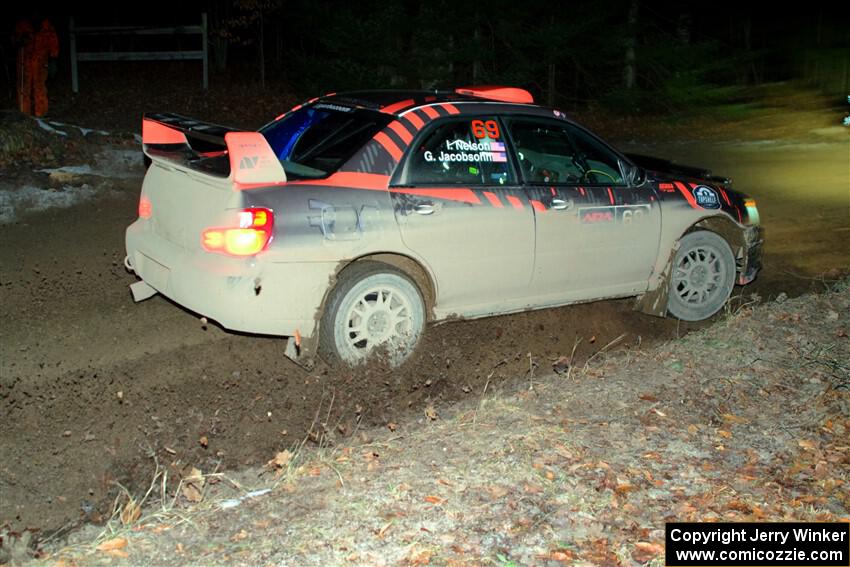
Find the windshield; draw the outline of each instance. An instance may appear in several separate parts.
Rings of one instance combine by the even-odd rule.
[[[388,123],[391,117],[377,112],[338,105],[319,103],[290,113],[260,130],[279,159],[289,179],[320,178],[334,172],[360,148]]]

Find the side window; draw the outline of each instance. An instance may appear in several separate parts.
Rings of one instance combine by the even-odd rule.
[[[597,183],[605,185],[625,185],[623,178],[619,160],[616,154],[614,153],[600,141],[586,132],[568,123],[567,127],[578,152],[579,161],[586,167],[586,175]]]
[[[608,185],[618,185],[623,184],[617,157],[600,143],[585,134],[580,138],[583,133],[569,124],[547,120],[523,119],[514,119],[509,122],[510,133],[525,182],[533,184]]]
[[[494,118],[483,118],[443,121],[436,124],[411,148],[407,168],[407,184],[416,184],[506,185],[513,181],[500,125]]]
[[[563,184],[577,184],[583,181],[583,172],[576,160],[576,152],[568,135],[560,123],[531,120],[511,120],[509,124],[510,132],[524,180],[528,183]]]

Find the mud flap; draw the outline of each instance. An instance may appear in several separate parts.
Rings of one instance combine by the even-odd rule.
[[[667,314],[667,304],[673,264],[673,260],[678,249],[678,243],[673,249],[663,271],[659,275],[656,287],[647,291],[646,293],[638,297],[633,308],[637,311],[654,316],[664,318]]]
[[[309,371],[313,369],[315,365],[315,360],[303,349],[296,344],[296,337],[288,337],[284,353],[287,358],[288,358],[305,370]]]
[[[152,287],[144,281],[139,281],[129,286],[135,302],[140,302],[157,294],[157,290]]]

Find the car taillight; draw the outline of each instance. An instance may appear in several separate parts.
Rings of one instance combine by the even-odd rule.
[[[202,246],[206,251],[221,253],[236,256],[249,256],[254,255],[266,249],[272,238],[274,221],[274,215],[272,210],[265,208],[247,208],[237,212],[238,226],[209,228],[204,230],[202,234]]]
[[[143,219],[147,219],[151,218],[152,214],[152,204],[148,197],[141,195],[138,206],[138,216]]]

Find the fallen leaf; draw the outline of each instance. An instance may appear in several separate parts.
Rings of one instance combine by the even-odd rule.
[[[435,505],[440,505],[445,504],[446,500],[438,496],[431,495],[424,497],[424,501]]]
[[[120,515],[120,519],[123,525],[127,526],[132,524],[138,520],[141,514],[141,509],[137,502],[133,499],[130,499],[123,508]]]
[[[552,560],[550,561],[567,562],[575,560],[575,554],[571,550],[565,549],[559,549],[550,552],[542,556],[541,559]]]
[[[570,366],[570,358],[565,356],[560,356],[553,364],[553,369],[556,373],[561,374],[566,373]]]
[[[183,479],[184,483],[182,489],[183,496],[190,502],[200,502],[203,498],[202,490],[205,484],[205,479],[202,473],[199,469],[193,467],[190,472],[190,474]]]
[[[389,422],[388,424],[387,422],[387,429],[388,427],[389,431],[394,432],[397,430],[398,426],[399,425],[393,422]]]
[[[810,451],[816,451],[816,446],[814,442],[810,440],[806,440],[802,439],[803,440],[798,440],[798,445],[805,450]]]
[[[492,499],[500,499],[508,494],[508,489],[504,487],[497,485],[491,485],[485,489]]]
[[[639,399],[644,401],[651,402],[657,402],[658,400],[656,397],[650,394],[640,394]]]
[[[640,563],[645,563],[658,556],[662,555],[664,552],[664,548],[660,545],[648,542],[642,542],[640,541],[635,543],[635,550],[631,553],[634,560]]]
[[[278,452],[272,460],[268,461],[267,467],[276,473],[276,477],[280,475],[291,461],[294,455],[288,450],[283,450],[285,451]]]
[[[428,405],[424,411],[424,415],[429,419],[433,421],[439,418],[437,411],[433,405]]]
[[[722,437],[727,439],[732,437],[732,433],[730,431],[724,430],[718,430],[718,434]]]
[[[201,436],[199,440],[199,444],[204,448],[207,448],[208,446],[208,438],[205,436]]]
[[[232,536],[231,536],[230,540],[231,542],[235,542],[242,541],[248,538],[249,536],[248,532],[243,529],[237,533]]]
[[[391,521],[387,523],[378,531],[377,536],[379,538],[383,538],[384,536],[391,527],[393,523],[392,521]]]
[[[721,414],[721,418],[725,421],[730,423],[741,424],[746,424],[750,423],[750,420],[733,414],[727,413],[723,413],[725,414]]]
[[[118,537],[104,542],[98,545],[96,548],[98,551],[105,552],[122,549],[126,547],[128,543],[127,539]]]
[[[203,494],[195,485],[191,484],[187,484],[182,487],[182,493],[184,497],[187,501],[195,503],[200,502],[203,498]]]

